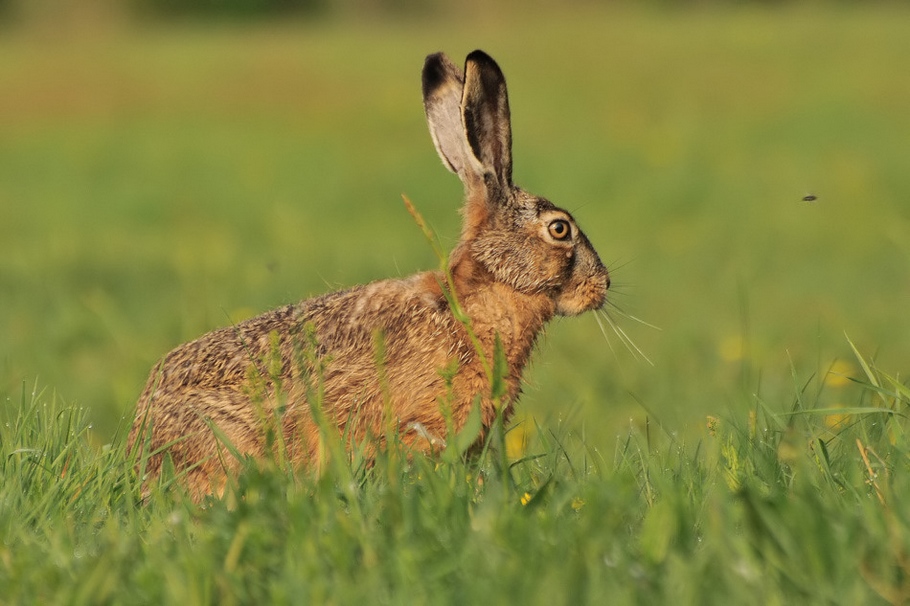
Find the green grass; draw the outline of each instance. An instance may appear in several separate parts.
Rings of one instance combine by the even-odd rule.
[[[880,367],[902,380],[910,366],[910,174],[906,169],[910,97],[910,20],[905,7],[883,3],[872,8],[729,8],[653,11],[583,8],[398,20],[122,27],[97,30],[4,30],[0,40],[0,390],[10,423],[0,428],[0,602],[292,601],[487,602],[622,602],[869,603],[906,600],[908,525],[898,497],[907,490],[906,388],[881,376]],[[495,473],[498,458],[356,471],[356,489],[337,470],[321,480],[275,470],[249,473],[245,500],[198,509],[169,494],[140,505],[122,446],[124,428],[151,364],[173,346],[236,319],[339,287],[436,266],[434,255],[400,201],[404,191],[447,244],[457,238],[460,184],[438,163],[423,121],[418,75],[425,53],[442,49],[459,58],[477,46],[497,57],[510,83],[517,182],[571,210],[613,271],[612,302],[662,330],[617,318],[655,365],[639,362],[613,338],[611,350],[591,316],[555,321],[539,345],[511,436],[540,457],[514,466],[509,483]],[[851,340],[875,367],[867,373],[850,346]]]
[[[526,603],[530,604],[629,603],[846,604],[903,603],[910,595],[910,521],[900,499],[910,487],[907,413],[910,389],[874,367],[866,367],[862,398],[832,422],[832,411],[820,408],[811,381],[796,390],[788,414],[773,414],[759,401],[748,415],[714,420],[705,437],[691,442],[675,439],[652,427],[647,433],[628,432],[610,454],[555,426],[540,433],[523,456],[501,468],[497,445],[476,459],[416,457],[407,464],[395,450],[368,469],[336,462],[322,476],[296,472],[270,462],[249,465],[225,499],[196,507],[177,492],[156,492],[144,503],[121,439],[102,451],[87,444],[85,412],[42,393],[23,393],[17,410],[0,430],[0,530],[0,582],[6,603]]]

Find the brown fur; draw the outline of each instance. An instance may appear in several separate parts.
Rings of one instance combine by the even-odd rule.
[[[449,405],[456,430],[464,425],[476,396],[480,396],[482,424],[487,429],[497,416],[485,361],[493,360],[495,341],[500,339],[507,364],[504,413],[507,418],[520,392],[521,376],[542,327],[555,315],[574,315],[603,305],[610,278],[595,251],[567,212],[514,186],[511,180],[511,129],[505,81],[496,63],[479,50],[468,56],[464,73],[440,53],[427,57],[423,75],[424,101],[431,133],[440,158],[465,184],[464,225],[460,241],[451,254],[448,270],[457,300],[480,346],[477,352],[465,325],[456,318],[446,297],[446,274],[427,271],[407,278],[380,281],[293,304],[211,333],[174,349],[155,366],[140,397],[129,441],[151,453],[146,470],[150,479],[159,475],[165,451],[179,470],[186,470],[186,485],[195,496],[222,491],[225,477],[239,466],[212,428],[213,424],[242,455],[266,456],[269,428],[282,439],[293,462],[303,465],[319,460],[319,430],[310,408],[315,393],[327,420],[356,444],[368,439],[381,442],[390,417],[404,443],[425,451],[436,447],[446,438],[447,428],[441,405]],[[560,241],[551,230],[567,227],[569,235]],[[443,369],[455,369],[448,387]]]

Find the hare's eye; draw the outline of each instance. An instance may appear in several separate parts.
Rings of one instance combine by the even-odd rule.
[[[548,228],[550,236],[559,241],[568,239],[571,234],[571,229],[568,222],[564,220],[554,220],[549,224]]]

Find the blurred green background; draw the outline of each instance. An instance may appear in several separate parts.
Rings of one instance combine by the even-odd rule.
[[[496,57],[510,82],[516,182],[571,210],[613,271],[612,301],[626,312],[660,327],[658,331],[613,314],[654,365],[637,360],[612,334],[608,344],[592,315],[556,321],[542,338],[519,410],[549,424],[566,423],[607,450],[613,437],[648,417],[672,433],[702,432],[705,418],[763,400],[783,409],[793,394],[791,367],[833,406],[851,403],[852,358],[845,334],[887,369],[910,369],[910,9],[900,3],[467,3],[455,8],[438,1],[254,2],[173,4],[165,1],[0,2],[0,392],[11,399],[36,384],[90,409],[99,441],[106,441],[129,413],[155,360],[176,345],[229,322],[332,289],[437,266],[432,252],[403,207],[399,194],[408,194],[448,245],[457,241],[461,185],[440,164],[424,125],[419,76],[425,54],[443,49],[458,60],[477,47]]]

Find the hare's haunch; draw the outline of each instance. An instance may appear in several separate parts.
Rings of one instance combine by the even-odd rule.
[[[496,62],[480,50],[467,56],[464,72],[441,53],[427,56],[423,71],[423,97],[430,134],[443,163],[462,180],[465,190],[463,234],[449,257],[448,275],[434,270],[406,278],[384,280],[292,304],[232,326],[216,330],[171,351],[153,369],[139,400],[129,442],[149,455],[143,468],[151,480],[159,474],[166,455],[185,476],[188,489],[197,497],[222,490],[226,476],[240,466],[235,454],[263,457],[278,441],[294,463],[304,465],[318,461],[320,432],[311,407],[317,397],[324,419],[355,444],[385,439],[390,420],[397,428],[402,442],[422,451],[432,449],[447,436],[443,407],[449,407],[456,430],[464,425],[475,401],[479,401],[484,430],[496,416],[488,369],[498,338],[507,363],[503,409],[507,417],[520,392],[521,375],[541,328],[555,315],[574,315],[603,306],[609,284],[608,271],[569,213],[513,184],[510,115],[505,79]],[[452,312],[452,299],[469,320],[467,325]]]

